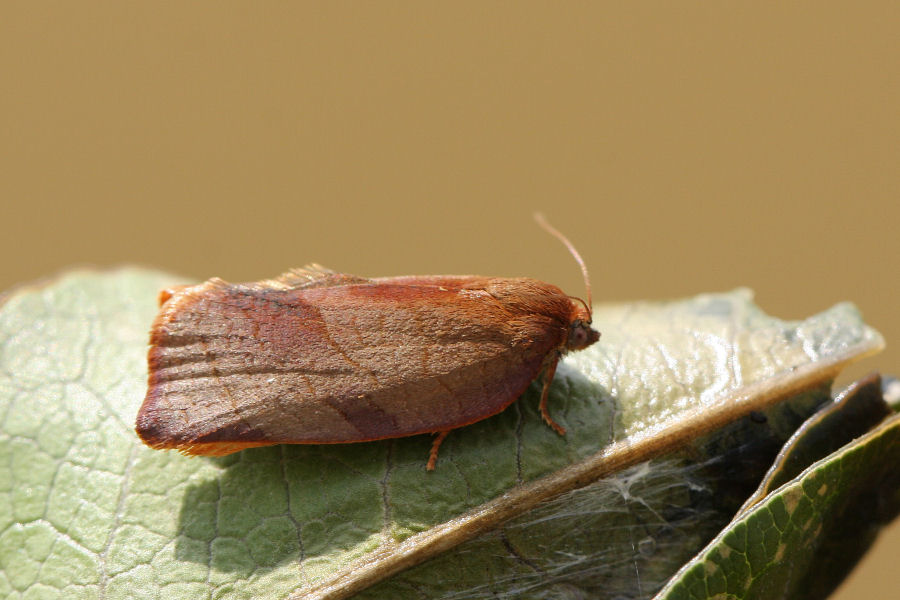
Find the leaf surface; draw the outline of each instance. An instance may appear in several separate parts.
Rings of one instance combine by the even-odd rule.
[[[431,440],[426,436],[360,444],[258,448],[221,458],[193,458],[144,448],[133,433],[133,421],[146,389],[146,334],[155,313],[158,290],[179,281],[170,275],[129,269],[108,273],[76,272],[41,287],[20,289],[7,297],[0,313],[0,592],[8,597],[225,598],[343,597],[431,556],[441,555],[509,519],[534,519],[533,510],[582,486],[615,473],[641,473],[643,462],[785,399],[809,408],[822,400],[824,386],[845,363],[881,348],[881,337],[863,324],[853,306],[844,304],[799,323],[771,319],[754,306],[747,291],[701,296],[683,301],[596,306],[594,323],[603,333],[600,343],[563,361],[551,391],[550,413],[570,432],[563,439],[543,424],[537,409],[537,385],[504,413],[453,433],[442,446],[436,473],[423,470]],[[452,562],[428,576],[450,594],[460,573]],[[516,557],[516,542],[500,540],[503,552]],[[417,584],[397,587],[415,598]],[[495,571],[488,582],[505,581],[503,572]],[[486,585],[473,578],[468,586]]]

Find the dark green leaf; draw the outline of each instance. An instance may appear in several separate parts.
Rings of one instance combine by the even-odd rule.
[[[733,522],[672,579],[656,600],[693,600],[722,598],[766,600],[772,598],[816,599],[825,597],[837,586],[873,541],[878,530],[900,512],[900,416],[892,416],[859,437],[855,436],[890,413],[881,397],[879,379],[871,378],[849,389],[837,402],[809,420],[786,447],[758,493]],[[802,462],[824,452],[828,454],[800,471]],[[847,443],[833,452],[826,452],[837,440]]]

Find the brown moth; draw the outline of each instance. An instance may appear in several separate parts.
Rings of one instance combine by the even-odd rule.
[[[590,288],[583,262],[566,238],[542,222],[543,226],[562,239],[581,265],[588,290],[588,302],[574,301],[555,286],[534,279],[469,276],[411,276],[368,279],[339,273],[314,265],[292,270],[277,278],[248,284],[231,284],[215,278],[201,284],[163,290],[150,339],[148,392],[137,417],[136,432],[148,446],[198,455],[225,455],[250,447],[278,444],[318,444],[359,442],[429,433],[436,434],[426,468],[434,469],[439,446],[449,432],[502,412],[543,372],[542,418],[561,435],[566,431],[550,417],[546,401],[557,363],[565,352],[586,348],[598,340],[600,334],[591,328]]]

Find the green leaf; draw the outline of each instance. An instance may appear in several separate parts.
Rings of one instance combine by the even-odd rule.
[[[900,513],[900,414],[883,420],[891,412],[881,397],[880,380],[875,376],[852,387],[835,402],[808,420],[788,443],[760,487],[734,521],[676,575],[658,595],[657,600],[807,598],[823,598],[830,594],[870,545],[879,528]],[[826,455],[801,470],[800,464],[822,452]],[[881,420],[875,429],[856,436]]]
[[[744,418],[696,442],[687,449],[613,473],[592,484],[561,495],[480,536],[360,593],[356,598],[444,597],[449,598],[645,598],[664,584],[674,572],[726,524],[770,464],[784,440],[783,431],[793,429],[812,408],[828,398],[827,386],[822,386],[748,419]]]
[[[880,375],[871,375],[846,389],[836,400],[824,406],[798,428],[782,449],[757,490],[745,502],[741,512],[750,510],[771,492],[797,476],[811,464],[867,433],[893,412],[882,396]]]
[[[594,321],[603,334],[601,342],[564,360],[551,391],[551,413],[570,433],[563,439],[542,423],[537,408],[537,386],[500,415],[455,432],[444,443],[435,473],[425,472],[429,436],[360,444],[258,448],[219,459],[195,458],[144,448],[133,433],[133,421],[146,389],[146,334],[156,310],[156,292],[178,278],[135,269],[108,273],[77,272],[43,287],[22,289],[8,295],[0,316],[0,593],[10,597],[199,598],[282,598],[292,594],[339,598],[407,569],[384,585],[411,596],[479,589],[498,595],[515,590],[522,565],[539,574],[533,585],[571,586],[578,563],[559,569],[560,578],[547,577],[529,556],[540,555],[548,536],[561,542],[567,555],[633,561],[598,547],[597,536],[571,536],[566,528],[590,518],[578,506],[592,489],[597,498],[618,497],[628,505],[614,517],[639,519],[602,535],[649,557],[688,547],[671,523],[688,523],[678,515],[698,513],[696,482],[729,481],[728,470],[748,460],[741,450],[752,438],[774,448],[826,394],[828,382],[844,364],[880,348],[882,341],[846,303],[802,322],[787,323],[763,315],[745,290],[666,303],[596,306]],[[660,584],[689,556],[676,555],[676,565],[651,573],[660,560],[644,560],[642,573]],[[716,532],[686,525],[695,552]],[[705,433],[708,437],[676,456],[671,452]],[[701,501],[736,508],[713,493]],[[532,537],[531,525],[549,523],[542,537]],[[648,498],[653,495],[673,511],[662,511]],[[408,567],[434,556],[442,557],[414,570]],[[759,436],[760,414],[765,411],[764,434]],[[646,522],[647,534],[634,538]]]

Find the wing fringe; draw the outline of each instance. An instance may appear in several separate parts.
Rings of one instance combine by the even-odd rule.
[[[270,289],[290,290],[329,287],[359,283],[365,283],[369,279],[334,271],[316,263],[311,263],[299,268],[293,268],[273,279],[264,280],[250,285],[254,287]]]

